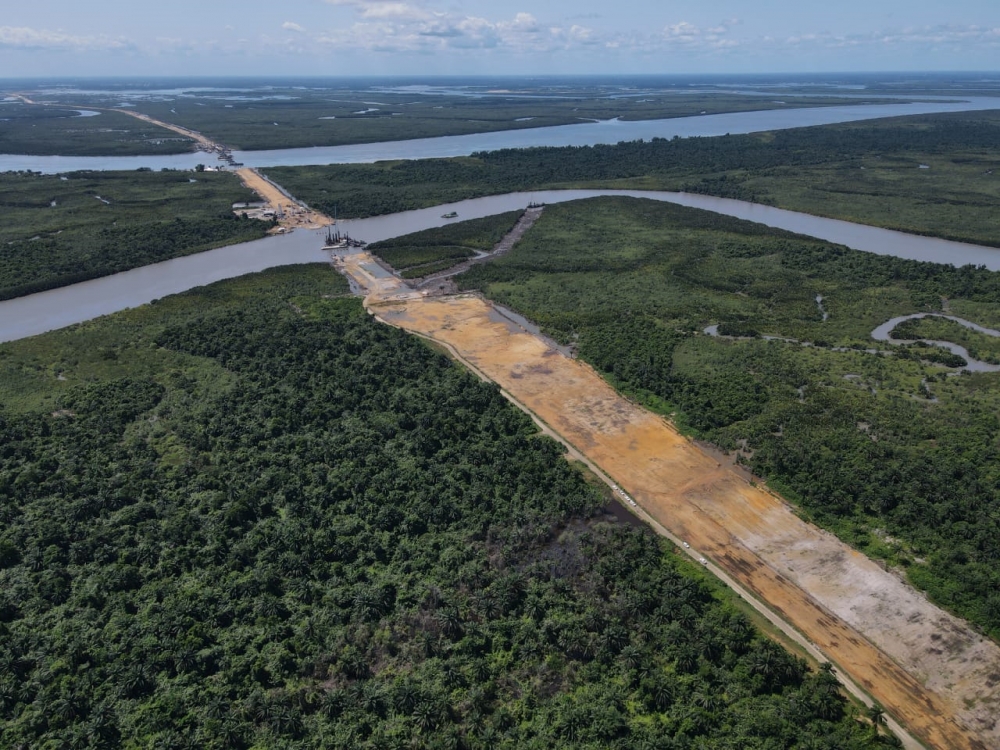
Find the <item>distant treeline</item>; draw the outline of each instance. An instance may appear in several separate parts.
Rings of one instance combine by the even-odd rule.
[[[956,151],[979,150],[995,153],[1000,146],[1000,121],[987,115],[966,114],[783,130],[762,134],[663,139],[594,146],[509,149],[477,153],[469,157],[321,167],[275,167],[265,171],[308,204],[332,212],[336,204],[342,216],[368,216],[418,208],[470,197],[534,189],[591,186],[621,186],[684,190],[759,202],[771,202],[770,196],[744,184],[746,175],[778,168],[805,168],[825,163],[858,160],[866,156],[912,152],[945,154]]]

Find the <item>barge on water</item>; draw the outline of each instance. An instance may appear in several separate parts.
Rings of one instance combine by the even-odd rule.
[[[336,250],[341,250],[351,248],[361,248],[365,246],[365,242],[350,237],[348,233],[342,233],[332,227],[328,227],[325,239],[325,244],[323,250],[329,251]]]

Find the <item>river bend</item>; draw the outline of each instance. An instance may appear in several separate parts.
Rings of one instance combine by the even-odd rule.
[[[291,233],[221,248],[11,300],[0,301],[0,341],[15,340],[78,323],[221,280],[284,265],[330,261],[328,255],[322,251],[323,231],[298,229]],[[371,243],[446,224],[441,214],[455,211],[462,220],[478,218],[523,208],[530,202],[555,203],[602,196],[624,196],[664,201],[711,211],[818,238],[868,252],[939,263],[984,265],[991,270],[1000,270],[1000,249],[925,237],[734,200],[696,194],[633,190],[563,190],[510,193],[371,218],[342,221],[339,225],[352,236]]]

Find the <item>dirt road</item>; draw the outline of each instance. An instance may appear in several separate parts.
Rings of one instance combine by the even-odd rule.
[[[476,264],[489,261],[508,252],[536,222],[544,210],[544,206],[533,206],[526,209],[514,227],[488,252],[481,253],[475,257],[444,270],[411,281],[410,285],[419,290],[431,290],[441,281],[463,273]]]
[[[1000,747],[1000,648],[972,632],[967,625],[935,607],[905,583],[827,533],[799,519],[783,501],[719,463],[674,430],[669,423],[623,399],[588,366],[560,354],[498,314],[487,303],[473,295],[428,299],[393,282],[389,302],[380,297],[378,278],[368,278],[368,305],[382,320],[443,343],[500,386],[629,493],[655,521],[765,603],[798,631],[931,748],[984,750]]]
[[[224,147],[216,143],[207,137],[195,131],[159,120],[147,115],[131,110],[124,108],[115,108],[107,110],[124,114],[143,121],[169,130],[194,140],[204,151],[218,151]],[[91,107],[91,109],[102,109],[98,107]]]
[[[333,224],[332,220],[323,214],[307,208],[286,194],[277,186],[268,180],[253,168],[240,168],[235,171],[244,185],[258,194],[267,204],[266,210],[278,215],[278,224],[286,230],[298,227],[307,228],[317,228]],[[212,140],[198,132],[154,118],[144,114],[126,109],[114,109],[113,111],[125,114],[154,125],[167,129],[195,140],[203,150],[223,155],[228,158],[228,152],[225,146]]]
[[[316,228],[326,226],[333,223],[332,219],[319,212],[307,208],[281,191],[279,187],[269,181],[252,168],[241,168],[236,171],[244,185],[258,194],[268,205],[268,209],[279,215],[279,225],[288,229],[297,227],[310,228]]]
[[[286,230],[298,227],[309,228],[317,228],[330,225],[334,221],[323,214],[307,208],[286,194],[276,185],[251,168],[242,168],[235,171],[244,185],[258,194],[267,204],[266,210],[271,211],[279,217],[278,224]],[[117,112],[182,135],[195,141],[200,149],[210,153],[218,154],[222,159],[232,162],[228,149],[223,145],[196,131],[151,117],[142,113],[125,108],[88,107],[95,110]],[[46,103],[37,103],[21,93],[12,95],[29,105],[50,106]]]
[[[117,112],[172,131],[196,141],[205,151],[217,151],[223,148],[220,144],[217,144],[198,132],[162,121],[141,113],[125,108],[112,108],[89,105],[86,107],[92,110]],[[25,95],[16,93],[11,95],[26,104],[41,106],[69,106],[55,104],[48,102],[37,102]]]

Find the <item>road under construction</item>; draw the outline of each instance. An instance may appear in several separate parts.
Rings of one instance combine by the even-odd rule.
[[[680,434],[670,422],[645,410],[618,394],[598,373],[502,313],[482,296],[453,293],[446,283],[431,290],[410,285],[367,252],[348,248],[334,253],[334,262],[378,320],[437,342],[479,376],[499,384],[504,394],[606,481],[636,502],[626,506],[721,578],[818,659],[833,662],[849,690],[866,702],[877,701],[887,710],[891,726],[909,748],[930,747],[945,750],[988,750],[1000,748],[1000,647],[930,602],[901,578],[802,518],[781,498]],[[290,228],[328,225],[332,220],[304,206],[254,170],[241,168],[237,173]],[[200,134],[125,110],[116,110],[194,138],[206,151],[223,148]]]
[[[880,702],[906,747],[981,750],[1000,747],[1000,647],[936,606],[898,576],[802,518],[779,495],[681,434],[669,421],[649,412],[617,393],[599,374],[507,316],[479,295],[455,293],[436,285],[432,290],[407,283],[369,253],[350,250],[335,254],[335,266],[347,276],[377,320],[436,342],[480,376],[498,384],[505,395],[599,475],[633,502],[625,505],[714,573],[820,661],[832,661],[847,688],[865,703]]]
[[[256,193],[266,205],[253,211],[254,217],[277,222],[274,231],[289,231],[296,228],[314,229],[332,224],[333,220],[320,212],[314,211],[304,204],[288,195],[282,188],[266,178],[257,169],[244,167],[233,160],[231,150],[225,145],[211,139],[200,132],[158,119],[128,108],[108,108],[89,106],[94,110],[115,112],[129,116],[146,123],[169,130],[192,140],[200,151],[217,155],[218,159],[234,170],[244,186]],[[35,101],[25,94],[11,94],[27,105],[51,106],[47,103]]]

